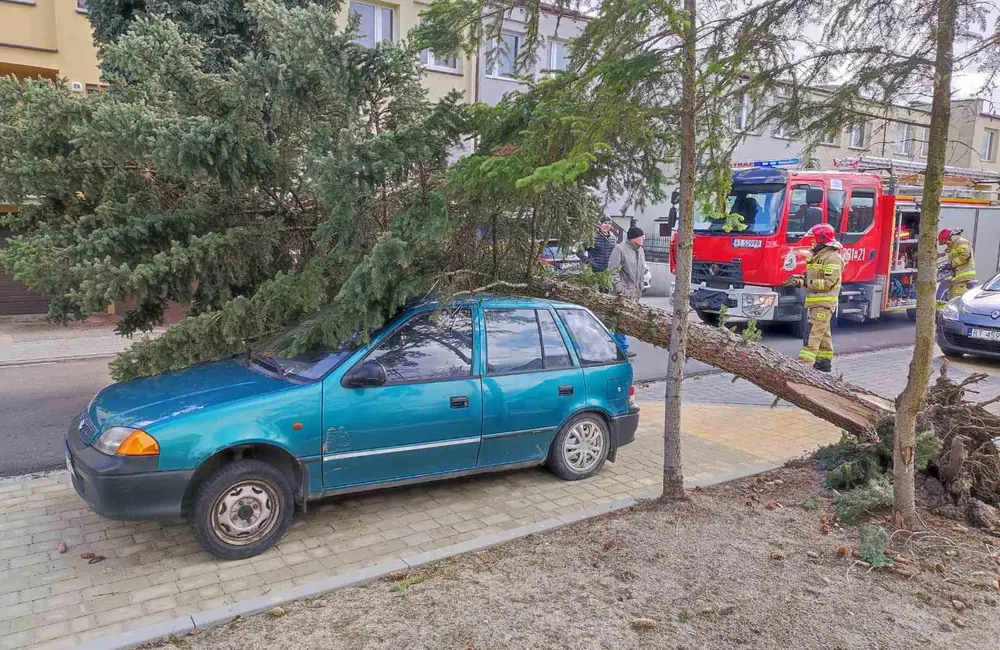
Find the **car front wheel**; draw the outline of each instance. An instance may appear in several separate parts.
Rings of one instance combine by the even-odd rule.
[[[198,488],[193,505],[195,536],[202,548],[218,558],[231,560],[247,558],[263,552],[275,544],[286,531],[291,519],[294,507],[291,485],[286,475],[270,464],[257,460],[237,460],[223,466]]]
[[[603,418],[595,414],[583,414],[574,418],[562,428],[553,441],[549,454],[548,465],[559,478],[566,480],[580,480],[596,474],[605,463],[610,449],[610,437],[607,425]]]

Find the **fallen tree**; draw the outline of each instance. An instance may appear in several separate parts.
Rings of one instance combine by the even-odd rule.
[[[862,435],[870,431],[874,422],[895,412],[892,401],[869,391],[820,372],[762,344],[747,341],[725,328],[713,327],[697,322],[689,322],[688,355],[696,359],[742,378],[783,400],[801,408],[852,433]],[[588,287],[550,278],[542,278],[529,285],[511,285],[510,289],[540,297],[565,301],[586,306],[620,332],[665,349],[669,346],[672,315],[668,312],[611,295],[600,293]]]

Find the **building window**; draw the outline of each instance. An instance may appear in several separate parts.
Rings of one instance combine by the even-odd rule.
[[[867,133],[867,125],[863,122],[853,125],[850,131],[849,143],[849,147],[853,149],[863,149],[866,147]]]
[[[549,44],[549,56],[548,69],[564,71],[568,70],[569,66],[569,56],[568,45],[566,42],[552,40]]]
[[[350,7],[351,14],[358,16],[359,24],[356,42],[365,47],[373,47],[377,43],[394,40],[394,11],[388,7],[358,2],[351,2]]]
[[[773,132],[774,137],[784,139],[791,139],[791,129],[788,125],[784,124],[779,124],[774,127]]]
[[[737,109],[734,116],[733,126],[738,131],[747,131],[751,125],[751,119],[755,109],[753,99],[748,95],[744,95],[741,101],[741,105]]]
[[[512,78],[517,72],[517,60],[519,52],[520,37],[513,34],[502,34],[498,48],[497,40],[490,41],[487,47],[486,68],[486,75],[501,78]]]
[[[840,146],[840,133],[832,133],[826,132],[821,135],[820,144],[830,146]]]
[[[428,69],[452,72],[459,72],[459,64],[457,56],[441,56],[436,54],[430,50],[426,49],[421,51],[421,61]]]
[[[998,130],[993,129],[985,129],[983,134],[981,156],[982,160],[991,162],[995,162],[997,158]]]
[[[929,148],[929,129],[930,128],[926,127],[921,130],[921,137],[920,142],[919,153],[920,157],[926,158],[928,154]]]
[[[76,10],[81,13],[87,13],[87,0],[76,0]]]
[[[912,155],[912,148],[913,134],[911,124],[901,122],[897,124],[897,134],[894,153],[907,156]]]

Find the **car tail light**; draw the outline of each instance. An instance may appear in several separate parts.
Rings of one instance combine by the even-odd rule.
[[[636,390],[634,385],[632,385],[631,387],[630,385],[629,396],[629,404],[631,405],[635,403],[635,398]]]

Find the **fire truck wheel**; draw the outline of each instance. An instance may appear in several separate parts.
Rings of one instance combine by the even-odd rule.
[[[713,327],[718,326],[719,322],[719,314],[705,311],[699,309],[696,313],[700,320],[704,323]]]

